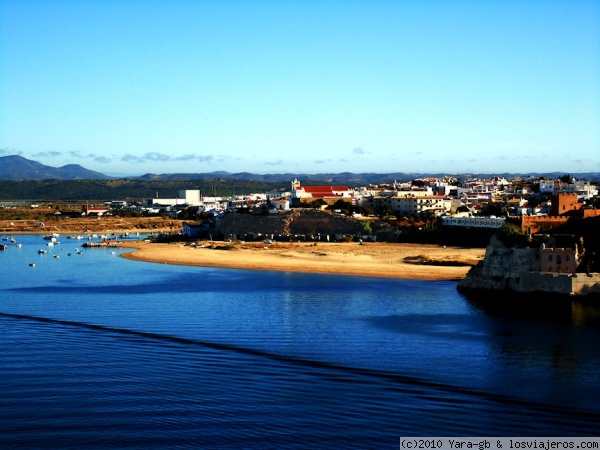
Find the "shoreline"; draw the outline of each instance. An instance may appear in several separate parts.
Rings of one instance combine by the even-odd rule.
[[[235,243],[215,242],[196,247],[179,243],[164,244],[139,241],[128,242],[123,245],[122,240],[120,247],[134,248],[131,252],[122,253],[121,256],[126,259],[165,264],[250,270],[266,270],[288,272],[333,274],[372,277],[422,280],[457,281],[465,277],[471,266],[483,259],[485,249],[471,249],[420,244],[360,243],[274,243],[269,245],[261,243]]]

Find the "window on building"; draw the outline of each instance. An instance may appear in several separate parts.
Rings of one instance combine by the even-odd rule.
[[[568,262],[570,261],[570,257],[569,255],[565,255],[565,261]]]
[[[548,255],[548,261],[552,261],[553,260],[552,255]]]
[[[561,264],[562,263],[562,259],[561,255],[557,255],[557,256],[556,260],[557,264]]]

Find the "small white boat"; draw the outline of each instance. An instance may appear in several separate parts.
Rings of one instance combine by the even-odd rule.
[[[23,244],[20,243],[16,244],[17,249],[18,248],[21,248],[23,246],[21,245]]]
[[[47,250],[43,250],[41,249],[37,251],[39,252],[37,253],[42,254],[47,254]]]
[[[29,263],[30,268],[31,267],[35,267],[37,265],[34,263]]]

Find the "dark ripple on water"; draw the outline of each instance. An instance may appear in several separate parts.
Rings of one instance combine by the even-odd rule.
[[[440,384],[436,386],[419,379],[269,354],[265,352],[156,334],[21,316],[1,315],[3,359],[0,368],[3,392],[0,402],[3,444],[15,447],[105,447],[298,448],[395,448],[400,435],[551,435],[557,426],[573,435],[592,435],[598,432],[599,415],[558,410],[546,411],[544,406]]]

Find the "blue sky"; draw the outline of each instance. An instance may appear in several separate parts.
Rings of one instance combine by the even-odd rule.
[[[600,171],[600,1],[511,0],[447,1],[389,0],[306,1],[150,0],[6,0],[0,1],[0,156],[16,154],[53,166],[75,163],[111,175],[153,173],[226,171],[263,173],[382,172],[483,172]]]

